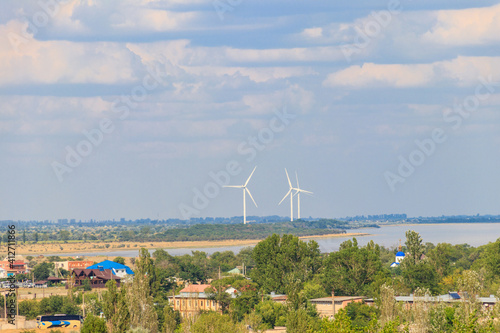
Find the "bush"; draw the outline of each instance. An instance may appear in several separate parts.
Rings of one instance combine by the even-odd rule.
[[[83,333],[107,333],[107,329],[105,320],[93,315],[94,314],[90,314],[86,317],[80,332]]]

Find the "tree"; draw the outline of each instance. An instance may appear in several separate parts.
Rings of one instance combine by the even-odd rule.
[[[259,284],[266,292],[274,291],[283,293],[285,290],[286,284],[284,279],[286,275],[293,272],[303,282],[315,274],[318,270],[320,266],[320,253],[318,243],[314,241],[304,242],[295,236],[286,234],[281,237],[274,233],[273,235],[258,243],[253,252],[252,256],[255,262],[255,267],[251,270],[250,274],[253,280]]]
[[[62,241],[67,241],[70,237],[71,235],[69,231],[65,230],[60,230],[59,232],[59,236]]]
[[[404,260],[408,262],[408,264],[413,265],[420,261],[421,257],[424,252],[424,246],[422,243],[422,239],[420,235],[416,232],[412,230],[408,230],[406,233],[406,240],[405,244],[408,253],[407,253]]]
[[[199,333],[220,332],[243,333],[247,332],[247,331],[243,323],[234,323],[228,314],[226,315],[213,312],[205,313],[200,315],[190,328],[184,322],[181,326],[181,332],[190,333]]]
[[[130,325],[132,328],[139,327],[146,328],[152,333],[158,333],[158,317],[150,290],[150,280],[147,274],[137,273],[134,277],[133,281],[130,286],[128,286],[126,295],[130,318]]]
[[[50,276],[51,268],[53,268],[53,264],[45,262],[38,264],[34,267],[33,272],[35,279],[39,281],[44,280],[45,280]]]
[[[123,257],[117,256],[119,257],[116,257],[113,261],[117,263],[125,265],[125,259]]]
[[[84,280],[83,285],[83,290],[88,291],[92,290],[90,282],[90,281],[88,278]]]
[[[352,328],[351,320],[347,313],[345,309],[340,309],[336,314],[333,321],[328,319],[329,318],[324,318],[321,323],[321,329],[318,333],[355,333],[356,331]]]
[[[88,314],[85,319],[83,323],[83,325],[80,332],[83,333],[107,333],[106,323],[105,320],[93,315],[94,314]]]
[[[350,296],[364,294],[377,275],[382,269],[381,262],[379,256],[379,247],[371,241],[364,247],[359,248],[356,238],[352,240],[347,240],[341,244],[339,251],[330,253],[324,260],[322,281],[325,288],[328,293],[335,292],[335,295],[343,295]]]
[[[164,332],[167,333],[174,333],[178,326],[180,322],[180,315],[178,311],[174,311],[170,305],[166,305],[164,308]]]
[[[126,288],[122,288],[118,292],[115,280],[111,280],[106,283],[107,291],[103,295],[103,311],[105,316],[107,320],[107,328],[110,333],[123,332],[129,327],[130,317],[128,305],[126,301]]]

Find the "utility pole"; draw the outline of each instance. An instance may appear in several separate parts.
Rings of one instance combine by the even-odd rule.
[[[19,305],[18,292],[18,288],[16,288],[16,322],[15,326],[16,324],[16,329],[18,328],[18,324],[19,310]]]
[[[333,313],[334,318],[335,316],[335,296],[333,288],[332,291],[332,299]]]
[[[83,290],[82,294],[82,298],[83,312],[83,316],[85,319],[85,293]]]

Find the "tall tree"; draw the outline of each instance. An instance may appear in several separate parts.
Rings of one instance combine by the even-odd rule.
[[[406,233],[406,241],[405,243],[407,251],[408,252],[405,257],[405,260],[408,264],[413,265],[417,263],[421,258],[424,252],[424,246],[422,243],[422,239],[420,235],[416,232],[412,230],[408,230]]]
[[[359,247],[356,238],[352,240],[347,240],[341,244],[339,251],[330,253],[324,260],[322,281],[327,292],[331,294],[332,290],[338,295],[345,295],[350,296],[359,295],[365,293],[370,285],[374,280],[378,272],[382,270],[382,266],[379,255],[379,247],[371,241],[364,247]]]
[[[314,241],[304,242],[295,236],[286,234],[281,237],[274,233],[273,235],[258,243],[253,252],[252,256],[255,262],[255,266],[251,273],[252,279],[256,282],[266,291],[285,292],[286,286],[285,277],[291,273],[303,282],[317,272],[320,266],[320,253],[318,243]]]

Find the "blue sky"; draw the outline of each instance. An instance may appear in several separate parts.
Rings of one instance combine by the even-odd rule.
[[[315,1],[306,2],[229,0],[137,1],[58,0],[26,1],[2,1],[0,10],[0,219],[48,219],[179,218],[242,215],[242,193],[221,185],[242,185],[254,167],[258,166],[248,186],[259,208],[247,201],[248,215],[289,215],[289,202],[277,205],[288,189],[284,168],[298,173],[301,187],[315,194],[301,197],[302,216],[329,217],[364,214],[403,213],[413,216],[464,214],[499,214],[500,188],[500,76],[500,4],[496,1],[361,1],[350,3]]]

